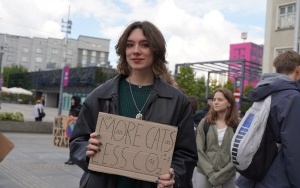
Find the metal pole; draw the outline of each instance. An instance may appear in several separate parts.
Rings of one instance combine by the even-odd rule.
[[[0,110],[1,108],[2,91],[2,85],[3,81],[2,74],[2,61],[4,52],[0,51]]]
[[[293,50],[298,53],[299,51],[299,24],[300,8],[300,0],[297,0],[296,3],[295,7],[296,9],[295,21],[294,32],[294,43]]]
[[[58,115],[58,116],[61,115],[62,111],[63,95],[63,87],[64,75],[65,77],[64,73],[64,69],[66,61],[66,56],[68,44],[68,34],[70,33],[71,27],[72,22],[69,20],[70,12],[70,7],[69,5],[68,18],[66,22],[62,21],[63,24],[66,23],[67,24],[66,29],[65,31],[62,31],[66,33],[66,37],[64,38],[66,38],[65,51],[63,57],[62,65],[60,85],[59,98]],[[65,26],[61,26],[63,27]]]

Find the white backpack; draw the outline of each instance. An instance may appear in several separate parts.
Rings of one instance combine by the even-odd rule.
[[[249,108],[239,124],[232,140],[231,145],[231,155],[232,161],[235,166],[236,170],[242,175],[250,179],[258,181],[262,179],[266,173],[273,161],[278,151],[277,144],[273,132],[269,126],[267,126],[271,103],[271,95],[261,101],[255,103]]]

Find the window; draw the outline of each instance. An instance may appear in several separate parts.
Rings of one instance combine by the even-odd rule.
[[[87,50],[83,50],[82,53],[82,55],[86,55],[85,56],[88,54]]]
[[[23,53],[28,53],[29,51],[30,50],[26,47],[23,47]]]
[[[96,57],[91,57],[91,64],[96,64],[97,62],[96,61]]]
[[[67,52],[68,55],[72,55],[73,54],[73,50],[72,49],[68,49]]]
[[[14,48],[12,47],[8,47],[8,52],[14,53],[12,52],[14,52]]]
[[[22,62],[27,62],[28,61],[28,57],[23,56],[21,59]]]
[[[292,48],[279,48],[281,49],[276,49],[275,57],[276,57],[281,54],[287,51],[292,50],[294,49]]]
[[[67,58],[66,61],[67,64],[71,64],[72,62],[72,58]]]
[[[58,49],[56,48],[52,48],[52,54],[58,54]]]
[[[92,57],[96,57],[97,53],[96,51],[92,51],[91,55]]]
[[[36,49],[36,53],[42,54],[40,53],[42,53],[42,48],[38,48]]]
[[[87,61],[86,57],[84,57],[83,56],[82,61],[81,63],[83,67],[86,67]]]
[[[7,61],[9,62],[13,62],[13,56],[11,55],[7,55]]]
[[[40,57],[36,57],[36,61],[37,63],[41,63],[42,62],[42,58]]]
[[[100,53],[100,58],[105,58],[105,53],[103,52]]]
[[[294,28],[295,22],[295,4],[289,4],[291,5],[280,6],[279,9],[279,14],[278,25],[277,29],[281,29]]]

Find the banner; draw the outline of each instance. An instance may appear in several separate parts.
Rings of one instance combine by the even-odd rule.
[[[55,120],[53,126],[53,142],[54,146],[68,148],[69,146],[69,140],[72,134],[77,118],[78,117],[59,116],[61,117],[55,117]]]

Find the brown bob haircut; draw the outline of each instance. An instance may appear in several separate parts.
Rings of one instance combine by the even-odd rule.
[[[236,102],[233,93],[229,90],[225,88],[219,88],[215,90],[214,94],[214,96],[216,92],[221,92],[224,96],[226,100],[230,103],[230,106],[227,111],[225,117],[225,121],[228,126],[235,127],[238,125],[238,111],[236,106]],[[206,117],[207,122],[210,124],[215,123],[215,122],[218,118],[218,114],[215,110],[214,112],[213,106],[209,111]]]
[[[116,52],[119,57],[117,68],[119,74],[128,75],[130,75],[131,71],[131,69],[128,64],[126,58],[126,50],[127,40],[132,31],[138,28],[140,28],[147,39],[150,45],[150,48],[153,54],[153,57],[154,61],[152,65],[152,69],[155,76],[163,75],[168,73],[167,68],[166,66],[167,62],[165,58],[166,52],[166,43],[164,38],[162,34],[158,28],[153,24],[148,21],[137,21],[132,23],[126,28],[121,36],[118,41],[116,47],[115,45]]]

